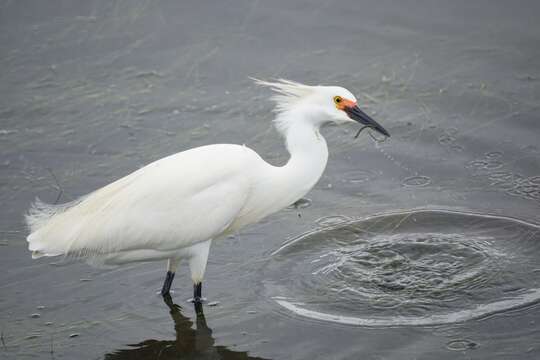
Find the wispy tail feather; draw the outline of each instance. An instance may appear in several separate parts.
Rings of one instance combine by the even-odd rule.
[[[65,212],[82,201],[83,197],[68,203],[54,205],[45,203],[38,198],[37,197],[25,216],[25,221],[30,231],[30,234],[27,238],[28,248],[32,253],[32,258],[35,259],[45,256],[55,256],[62,255],[64,252],[52,249],[43,242],[39,233],[39,230],[46,226],[53,218]]]
[[[33,202],[30,208],[25,216],[25,221],[31,233],[32,233],[38,230],[48,223],[53,217],[62,213],[75,206],[81,202],[85,198],[83,197],[75,200],[67,203],[59,204],[48,204],[42,201],[38,198]]]

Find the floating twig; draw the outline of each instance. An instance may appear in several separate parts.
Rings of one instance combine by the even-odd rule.
[[[56,190],[60,191],[59,192],[55,201],[54,200],[54,205],[56,205],[60,199],[64,192],[62,187],[61,187],[59,182],[58,179],[54,173],[50,168],[46,168],[46,169],[52,177],[56,185]]]
[[[370,125],[366,125],[362,127],[358,130],[358,131],[354,137],[354,139],[357,139],[362,131],[367,128],[370,129],[374,129],[374,127]],[[385,135],[384,139],[378,139],[370,132],[368,132],[369,136],[375,141],[378,143],[381,143],[386,141],[387,137]]]
[[[50,353],[53,360],[54,360],[54,355],[53,340],[53,334],[51,334],[50,349]]]
[[[4,337],[4,333],[3,329],[0,333],[0,340],[5,351],[6,350],[7,352],[7,347],[5,343]]]

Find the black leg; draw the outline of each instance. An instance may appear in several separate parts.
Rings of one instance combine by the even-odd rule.
[[[202,301],[202,294],[201,296],[202,290],[202,282],[199,283],[195,284],[194,285],[194,294],[193,299],[194,303],[201,303]]]
[[[164,296],[169,294],[170,290],[175,274],[174,272],[168,271],[160,294]]]

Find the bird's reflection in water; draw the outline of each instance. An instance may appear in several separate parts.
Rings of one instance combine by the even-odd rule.
[[[181,307],[173,302],[169,294],[163,298],[165,303],[169,308],[174,322],[176,336],[176,340],[146,340],[134,345],[129,345],[131,348],[118,350],[113,353],[105,354],[105,360],[140,360],[160,359],[164,360],[171,359],[221,359],[225,360],[262,359],[262,358],[249,356],[247,352],[233,351],[224,346],[216,346],[214,338],[212,336],[212,331],[207,325],[203,311],[202,304],[195,304],[196,318],[195,328],[193,325],[193,321],[181,313]]]

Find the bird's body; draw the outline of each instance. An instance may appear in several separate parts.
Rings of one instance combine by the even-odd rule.
[[[57,206],[37,202],[26,217],[32,233],[27,238],[33,257],[64,255],[82,257],[92,262],[108,265],[117,265],[140,261],[169,260],[166,293],[179,260],[188,258],[194,284],[200,284],[204,276],[209,249],[212,241],[241,229],[291,204],[306,194],[316,183],[324,171],[328,156],[326,142],[319,132],[321,122],[316,113],[310,112],[300,101],[286,106],[277,117],[278,127],[285,137],[291,157],[285,166],[273,166],[262,159],[257,153],[245,146],[228,144],[209,145],[191,149],[158,160],[92,193],[72,204]],[[300,95],[290,93],[295,90],[308,92],[313,87],[289,82],[267,83],[287,96],[287,100],[302,100]]]

